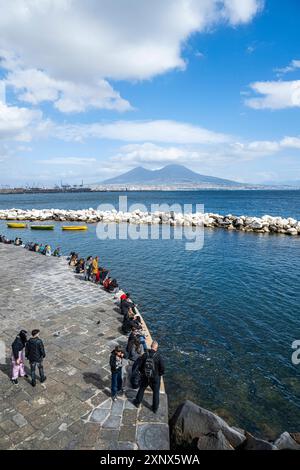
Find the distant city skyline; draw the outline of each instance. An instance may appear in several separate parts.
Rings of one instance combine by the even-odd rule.
[[[159,169],[170,163],[181,164],[201,174],[252,184],[300,181],[300,66],[299,29],[300,3],[292,0],[273,2],[269,0],[164,0],[134,0],[128,4],[122,1],[42,0],[38,2],[0,0],[0,185],[58,185],[62,179],[66,184],[90,184],[114,177],[139,166],[149,169]]]

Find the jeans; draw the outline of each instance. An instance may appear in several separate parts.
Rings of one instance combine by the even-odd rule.
[[[144,393],[149,384],[153,392],[153,399],[152,408],[155,413],[158,409],[159,407],[160,385],[161,380],[160,376],[158,376],[151,379],[147,379],[146,377],[142,377],[140,387],[138,391],[137,395],[135,399],[135,403],[138,405],[142,402],[144,395]]]
[[[112,372],[111,385],[111,393],[112,397],[114,397],[118,394],[116,393],[122,390],[123,381],[122,378],[122,368],[119,368],[116,372]]]
[[[143,347],[145,353],[147,350],[147,346],[146,341],[144,336],[140,336],[139,339],[140,343]]]
[[[34,362],[30,363],[31,371],[31,378],[33,383],[37,382],[36,381],[36,366],[37,366],[39,370],[40,378],[42,380],[44,380],[45,376],[44,374],[43,361],[39,361],[41,362]]]

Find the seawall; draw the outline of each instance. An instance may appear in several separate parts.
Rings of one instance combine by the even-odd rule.
[[[49,221],[68,222],[93,223],[101,222],[106,223],[115,223],[146,224],[150,225],[165,224],[172,226],[183,226],[213,228],[220,228],[228,230],[269,234],[284,234],[294,236],[300,235],[300,221],[293,218],[285,218],[266,215],[262,217],[237,216],[232,214],[224,215],[209,213],[203,213],[199,212],[186,214],[180,213],[157,211],[152,213],[139,210],[132,212],[123,212],[114,210],[110,211],[99,211],[91,208],[87,210],[70,210],[56,209],[26,210],[12,209],[0,210],[0,220],[15,221]]]
[[[126,394],[115,402],[111,402],[109,357],[112,350],[117,344],[125,346],[127,339],[121,332],[121,317],[116,299],[98,286],[83,280],[70,269],[63,258],[46,257],[15,246],[0,243],[0,319],[1,323],[0,344],[4,357],[0,357],[0,449],[96,449],[115,450],[135,449],[156,450],[169,448],[168,406],[166,393],[162,387],[159,413],[154,415],[150,409],[153,393],[147,392],[142,406],[138,411],[131,402],[136,393],[126,381]],[[34,328],[39,328],[46,348],[45,370],[48,380],[32,389],[28,379],[20,378],[18,385],[13,385],[10,379],[11,361],[11,344],[18,332],[24,328],[29,332]]]

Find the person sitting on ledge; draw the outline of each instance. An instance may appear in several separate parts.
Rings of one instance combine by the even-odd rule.
[[[74,266],[72,267],[76,266],[76,265],[78,261],[78,254],[74,252],[72,252],[70,258],[69,262],[69,266]]]
[[[132,327],[131,333],[130,333],[127,344],[126,349],[127,357],[125,357],[134,362],[145,352],[143,347],[140,341],[140,339],[138,335],[138,330],[134,327]]]
[[[97,278],[98,276],[98,282],[103,285],[103,284],[109,273],[109,272],[110,271],[103,267],[99,267],[98,273]]]
[[[126,295],[126,298],[121,299],[120,307],[122,316],[123,315],[124,317],[130,308],[131,308],[136,315],[137,311],[136,308],[135,310],[136,304],[131,300],[130,293],[128,293],[124,295]]]
[[[38,253],[43,254],[44,254],[45,248],[42,244],[40,245],[39,246]]]
[[[75,268],[75,272],[78,274],[84,273],[84,266],[85,262],[83,258],[80,258],[79,261],[78,260]]]
[[[141,321],[139,316],[134,314],[133,310],[130,307],[123,319],[122,330],[124,334],[128,334],[131,330],[133,326],[134,327],[139,330],[142,330],[142,326]]]
[[[58,247],[54,250],[53,255],[55,257],[61,257],[61,253],[60,249],[61,251],[60,247]]]
[[[45,250],[45,255],[47,256],[51,256],[52,252],[51,250],[51,246],[50,245],[46,245]]]
[[[118,287],[118,285],[116,279],[112,279],[109,277],[108,277],[104,280],[103,285],[104,289],[109,292],[114,292]]]

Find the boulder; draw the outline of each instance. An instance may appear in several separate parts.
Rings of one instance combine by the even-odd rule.
[[[253,221],[250,225],[250,227],[254,230],[261,230],[263,228],[263,224],[260,221],[257,220]]]
[[[286,232],[288,235],[292,235],[293,236],[298,235],[298,230],[295,228],[288,228]]]
[[[221,430],[216,433],[210,433],[206,435],[202,435],[198,440],[197,444],[197,448],[200,450],[234,450],[234,449],[230,443],[229,443],[224,435]]]
[[[213,445],[213,441],[217,445],[221,445],[221,441],[223,445],[227,445],[220,434],[218,435],[220,430],[229,445],[235,448],[241,445],[246,438],[244,434],[229,426],[224,420],[213,413],[192,403],[192,402],[188,400],[179,406],[170,421],[171,437],[172,441],[176,447],[194,447],[198,445],[199,439],[201,439],[199,445],[203,442],[203,445]]]
[[[292,435],[287,432],[283,432],[279,437],[274,443],[276,447],[280,450],[300,450],[300,439],[297,439],[297,436],[299,436],[299,433],[295,433]],[[297,440],[296,440],[291,436],[295,436]]]
[[[246,439],[239,447],[238,450],[277,450],[277,447],[271,443],[267,441],[262,439],[256,438],[252,435],[247,432],[245,433]]]

